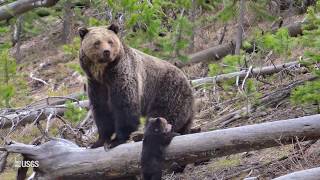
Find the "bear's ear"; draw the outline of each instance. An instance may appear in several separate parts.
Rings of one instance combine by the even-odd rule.
[[[116,34],[118,33],[120,29],[118,25],[114,24],[112,24],[107,28],[112,31]]]
[[[80,27],[78,30],[80,38],[83,39],[84,37],[89,31],[86,27]]]

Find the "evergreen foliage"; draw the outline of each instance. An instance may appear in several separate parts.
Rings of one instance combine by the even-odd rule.
[[[24,96],[28,89],[24,80],[23,79],[23,74],[20,74],[16,72],[17,66],[15,60],[15,59],[10,56],[9,49],[10,45],[7,43],[0,45],[0,107],[5,107],[9,108],[10,107],[14,104],[13,99],[17,100],[22,97]]]
[[[306,23],[304,26],[303,36],[301,37],[300,41],[302,45],[308,47],[308,50],[304,52],[304,56],[306,60],[304,63],[309,64],[308,68],[313,72],[318,79],[312,82],[309,82],[295,89],[291,96],[291,99],[294,104],[300,104],[304,105],[309,104],[316,104],[318,113],[320,113],[320,68],[319,70],[320,56],[320,18],[316,14],[316,9],[320,9],[320,2],[317,3],[317,8],[313,7],[309,7],[306,19]],[[311,65],[315,63],[317,65]]]

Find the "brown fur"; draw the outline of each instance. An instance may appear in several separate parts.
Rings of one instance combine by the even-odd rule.
[[[180,133],[188,133],[193,117],[193,99],[192,90],[186,77],[181,70],[167,62],[129,47],[122,43],[114,31],[112,31],[105,27],[92,27],[83,33],[79,31],[82,36],[82,40],[80,52],[80,63],[88,77],[88,95],[93,109],[93,113],[99,132],[99,139],[93,147],[101,146],[105,141],[110,144],[110,137],[115,131],[116,135],[116,145],[124,142],[128,139],[131,132],[136,130],[139,123],[139,116],[156,117],[163,117],[169,120],[169,123],[173,125],[173,131]],[[100,53],[105,49],[111,49],[110,57],[103,59]],[[91,48],[96,40],[101,40],[99,48]],[[105,45],[111,38],[114,42],[112,47]]]
[[[90,57],[90,60],[92,63],[89,68],[91,73],[92,73],[93,78],[102,82],[103,76],[104,71],[108,63],[99,63],[98,61],[99,59],[103,59],[101,51],[102,49],[106,49],[110,50],[111,54],[111,63],[120,53],[124,53],[122,51],[122,44],[118,37],[110,30],[106,31],[106,27],[101,27],[97,28],[93,27],[94,28],[89,28],[90,33],[88,33],[81,43],[81,48],[83,53],[88,57]],[[95,45],[96,42],[100,42],[99,46]],[[112,41],[112,45],[109,44],[108,41]],[[104,29],[104,31],[101,30]]]
[[[142,151],[141,156],[141,165],[143,180],[161,180],[162,175],[163,163],[165,159],[164,157],[165,153],[165,149],[170,143],[174,136],[179,134],[172,132],[172,126],[168,123],[166,119],[159,117],[157,118],[150,118],[145,128]]]

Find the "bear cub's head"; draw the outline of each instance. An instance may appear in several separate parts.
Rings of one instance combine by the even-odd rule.
[[[114,24],[113,24],[108,27],[104,26],[98,27],[93,27],[87,28],[83,27],[79,28],[78,32],[81,39],[81,44],[80,51],[86,56],[87,56],[90,61],[94,63],[103,64],[108,64],[112,62],[116,59],[121,55],[123,49],[122,44],[117,34],[119,30],[118,26]]]
[[[161,117],[156,117],[158,118],[149,118],[149,119],[146,126],[145,131],[145,135],[156,135],[167,134],[171,132],[172,130],[172,125],[167,122],[167,120]]]

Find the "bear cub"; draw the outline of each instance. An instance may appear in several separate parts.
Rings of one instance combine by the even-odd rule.
[[[172,125],[168,123],[166,119],[159,117],[157,118],[149,118],[149,119],[145,128],[142,152],[141,159],[142,175],[144,180],[161,180],[164,158],[165,149],[170,143],[174,136],[179,135],[179,134],[172,131]]]

